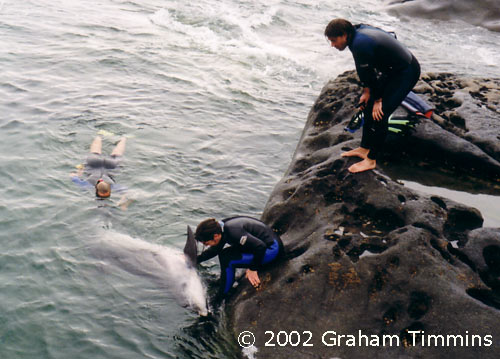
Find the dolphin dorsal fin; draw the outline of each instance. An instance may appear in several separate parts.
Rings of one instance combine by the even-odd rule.
[[[191,266],[195,266],[197,261],[197,246],[193,231],[192,230],[190,226],[188,224],[187,229],[187,238],[186,243],[183,250],[186,257],[188,261]]]

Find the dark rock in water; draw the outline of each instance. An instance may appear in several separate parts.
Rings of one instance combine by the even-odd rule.
[[[390,12],[400,15],[407,15],[442,20],[446,20],[459,19],[474,25],[481,26],[493,31],[500,31],[500,7],[497,0],[398,0],[390,0],[386,1],[389,5]]]
[[[277,184],[265,208],[263,220],[280,233],[286,248],[285,258],[261,275],[262,285],[256,290],[243,280],[228,304],[228,318],[236,336],[243,331],[252,331],[256,336],[257,358],[473,358],[496,358],[500,349],[500,296],[500,229],[481,229],[483,219],[478,211],[445,198],[419,194],[392,180],[380,170],[351,174],[346,169],[359,159],[339,157],[344,150],[358,147],[360,140],[360,131],[352,135],[343,130],[355,110],[355,103],[361,91],[354,73],[348,72],[326,85],[312,108],[294,157],[283,179]],[[389,146],[398,146],[396,153],[418,161],[431,157],[435,164],[444,167],[454,166],[468,172],[473,168],[477,176],[487,176],[494,183],[500,171],[499,157],[494,137],[499,134],[498,111],[498,81],[463,80],[444,74],[426,74],[416,89],[437,107],[435,120],[424,119],[418,124],[414,133],[394,139]],[[452,120],[447,111],[453,110],[465,119],[463,123]],[[469,110],[476,107],[484,116],[478,117]]]

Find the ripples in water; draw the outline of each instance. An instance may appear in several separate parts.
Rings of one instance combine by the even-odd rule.
[[[239,348],[234,347],[233,338],[224,337],[216,316],[200,320],[195,312],[178,304],[177,294],[161,283],[161,274],[140,271],[155,261],[155,253],[184,246],[186,223],[194,226],[205,217],[243,214],[259,217],[272,189],[288,165],[309,110],[325,81],[354,66],[349,54],[331,51],[323,39],[323,30],[332,13],[396,30],[399,37],[413,49],[426,71],[453,71],[493,77],[498,63],[498,41],[485,30],[454,23],[436,23],[426,20],[401,21],[378,10],[381,2],[373,0],[360,2],[214,1],[187,2],[100,0],[81,2],[30,0],[22,2],[0,1],[0,32],[2,37],[0,95],[0,216],[2,252],[0,256],[0,357],[73,358],[207,358],[234,357]],[[92,139],[100,132],[103,137],[103,153],[109,153],[123,134],[129,136],[123,167],[117,178],[133,201],[126,212],[116,207],[117,197],[105,202],[95,200],[92,192],[75,187],[68,178],[85,159]],[[209,293],[218,274],[217,264],[209,263],[201,272]],[[141,242],[136,258],[119,245],[133,238]],[[105,246],[105,235],[114,235],[114,246]],[[474,58],[461,56],[465,52],[479,54]],[[150,249],[148,259],[144,259],[145,247]]]

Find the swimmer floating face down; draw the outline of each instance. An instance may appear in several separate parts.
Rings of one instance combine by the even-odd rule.
[[[96,197],[103,198],[109,198],[111,194],[111,188],[110,184],[109,184],[102,179],[99,179],[96,183],[95,187],[96,191]]]

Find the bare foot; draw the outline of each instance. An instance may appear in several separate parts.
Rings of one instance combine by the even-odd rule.
[[[346,152],[342,152],[341,157],[359,157],[363,159],[366,159],[368,154],[370,150],[360,147],[357,148]]]
[[[365,171],[373,169],[376,167],[376,160],[368,159],[370,158],[365,158],[364,160],[350,166],[348,170],[352,173],[356,173]]]

